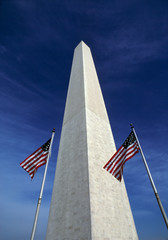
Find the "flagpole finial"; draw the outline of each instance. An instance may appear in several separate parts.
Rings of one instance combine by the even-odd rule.
[[[131,123],[130,125],[132,129],[134,128],[133,124]]]
[[[55,128],[53,128],[52,132],[55,132]]]

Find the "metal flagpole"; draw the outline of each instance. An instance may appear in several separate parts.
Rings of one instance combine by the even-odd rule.
[[[55,128],[53,128],[52,133],[52,135],[50,145],[49,152],[46,163],[44,174],[42,183],[41,188],[40,194],[38,200],[36,211],[34,221],[32,232],[30,240],[34,240],[34,239],[36,228],[38,217],[41,203],[42,199],[43,191],[46,177],[47,171],[49,160],[49,158],[51,154],[51,150],[54,137],[55,132]]]
[[[165,212],[160,199],[156,188],[153,180],[149,169],[144,155],[140,144],[137,136],[133,125],[131,123],[131,127],[133,131],[137,142],[142,156],[142,158],[146,168],[150,181],[155,195],[159,206],[163,217],[166,225],[168,229],[168,220]]]

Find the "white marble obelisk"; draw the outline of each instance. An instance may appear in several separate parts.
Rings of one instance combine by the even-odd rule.
[[[102,168],[116,150],[114,141],[108,117],[95,68],[90,50],[85,43],[81,42],[75,49],[66,104],[63,123],[57,163],[56,172],[51,203],[47,229],[46,240],[133,240],[138,239],[125,187],[124,181],[120,182]]]

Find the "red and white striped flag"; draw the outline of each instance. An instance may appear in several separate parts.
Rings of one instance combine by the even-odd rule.
[[[123,168],[126,161],[127,161],[131,158],[137,153],[139,152],[139,148],[133,131],[132,130],[128,137],[123,144],[118,150],[106,164],[104,167],[104,168],[116,178],[120,181],[121,181],[123,172]]]
[[[51,139],[50,139],[44,144],[28,157],[22,162],[20,164],[21,167],[28,172],[31,177],[32,180],[38,168],[45,164],[46,164],[47,159],[49,152],[50,145]]]

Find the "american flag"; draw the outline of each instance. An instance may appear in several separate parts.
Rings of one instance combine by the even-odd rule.
[[[49,139],[49,140],[34,152],[22,162],[20,164],[21,167],[28,172],[31,177],[32,180],[38,168],[45,164],[46,164],[47,159],[49,152],[50,145],[51,139]]]
[[[118,150],[106,164],[104,167],[104,168],[116,178],[120,181],[121,181],[123,172],[123,168],[126,161],[127,161],[131,158],[137,153],[139,152],[139,148],[133,131],[132,130],[128,137],[122,145]]]

